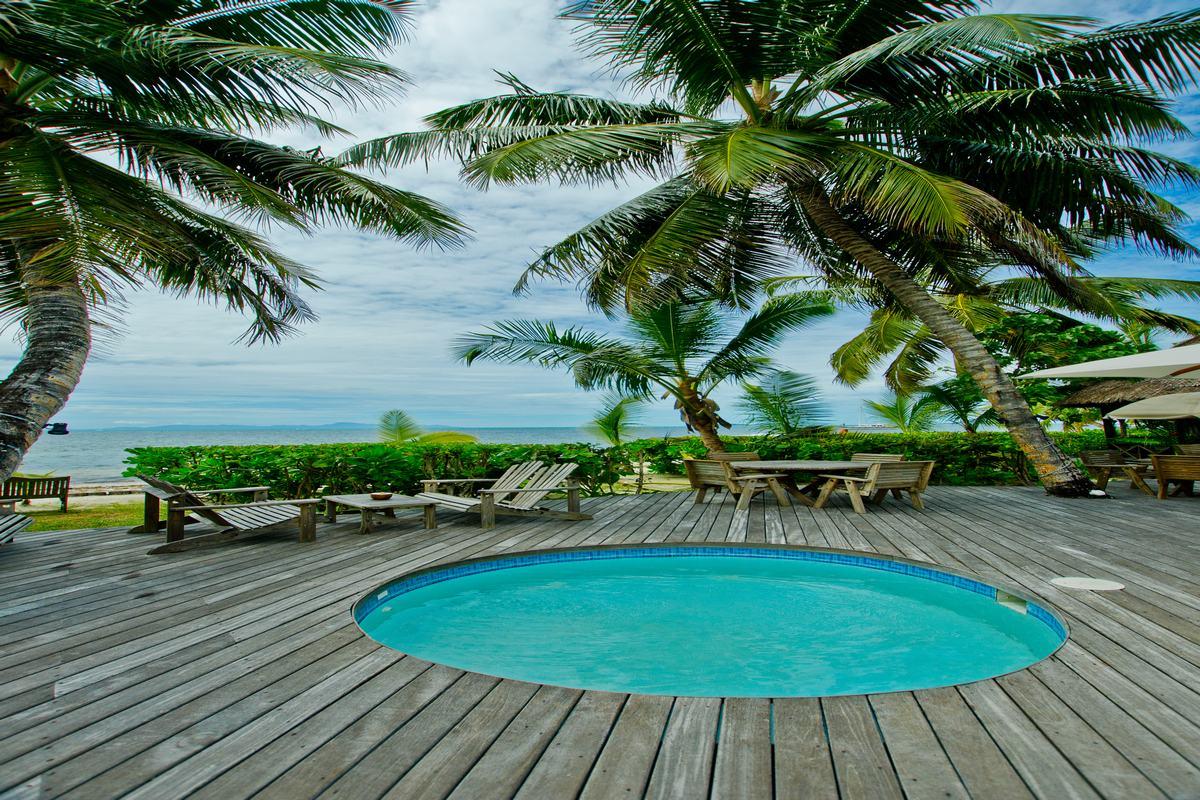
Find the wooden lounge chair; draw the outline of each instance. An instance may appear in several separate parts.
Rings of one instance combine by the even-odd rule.
[[[1185,455],[1177,456],[1165,456],[1155,455],[1151,457],[1154,474],[1158,481],[1157,498],[1161,500],[1167,499],[1170,484],[1175,483],[1179,485],[1174,495],[1184,494],[1189,495],[1193,494],[1195,482],[1200,480],[1200,456]]]
[[[823,508],[839,485],[846,489],[856,513],[865,514],[864,496],[871,496],[875,504],[880,504],[889,491],[908,493],[913,506],[918,509],[924,508],[920,495],[927,487],[935,462],[931,461],[903,461],[899,462],[876,462],[871,464],[862,478],[845,475],[821,475],[826,479],[813,508]]]
[[[4,545],[9,543],[14,539],[15,535],[31,525],[33,520],[26,515],[13,513],[4,513],[0,515],[0,545]]]
[[[434,500],[448,508],[466,513],[480,513],[482,529],[494,528],[496,516],[547,517],[568,520],[585,520],[593,517],[580,511],[580,486],[569,477],[579,466],[573,463],[554,464],[544,467],[538,462],[527,462],[510,468],[488,488],[479,489],[476,497],[447,494],[434,491],[441,484],[468,483],[478,479],[435,479],[422,482],[427,490],[419,493],[417,497]],[[565,491],[567,495],[567,512],[538,506],[539,502],[552,491]]]
[[[1180,444],[1176,446],[1177,451],[1179,455],[1188,456],[1200,456],[1200,443],[1193,443],[1189,444]]]
[[[223,489],[194,492],[154,477],[139,474],[140,479],[159,492],[154,494],[168,503],[167,535],[165,544],[147,552],[154,554],[176,552],[196,547],[278,531],[284,525],[295,522],[298,526],[298,539],[302,542],[313,542],[316,537],[316,505],[323,501],[318,498],[277,501],[261,500],[239,504],[208,504],[201,498],[205,495],[253,491],[256,497],[264,495],[265,487],[248,487],[232,490]],[[185,522],[189,514],[193,514],[217,526],[217,531],[185,537]],[[155,530],[158,523],[156,511]]]
[[[725,490],[738,498],[737,509],[748,508],[753,496],[768,490],[774,494],[778,503],[783,506],[791,506],[786,490],[779,481],[787,476],[781,473],[739,473],[733,467],[730,460],[684,458],[684,465],[690,485],[696,491],[695,504],[703,503],[709,490],[716,492]],[[737,460],[753,461],[757,458]]]
[[[760,460],[759,454],[755,452],[715,452],[709,451],[705,457],[707,460],[724,461],[755,461]]]
[[[33,499],[59,499],[62,513],[67,511],[71,476],[60,477],[12,477],[5,481],[0,491],[0,507],[6,506],[12,511],[18,502],[26,503]]]

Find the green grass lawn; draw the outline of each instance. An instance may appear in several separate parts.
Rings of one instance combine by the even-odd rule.
[[[36,531],[112,527],[131,527],[141,523],[143,510],[141,503],[122,503],[71,508],[65,513],[55,509],[22,510],[18,505],[17,511],[28,515],[35,521],[29,530]]]

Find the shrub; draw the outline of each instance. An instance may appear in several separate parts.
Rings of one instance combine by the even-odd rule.
[[[433,477],[495,477],[512,464],[535,459],[547,462],[568,461],[581,465],[576,475],[588,493],[600,493],[616,482],[625,466],[613,464],[619,453],[585,443],[546,445],[478,444],[403,444],[344,443],[340,444],[164,447],[132,448],[124,475],[148,474],[190,487],[227,488],[251,485],[269,485],[273,497],[299,497],[338,493],[360,493],[380,488],[409,494],[420,490],[420,480]]]
[[[392,445],[366,443],[187,447],[130,448],[126,475],[150,474],[187,486],[213,489],[262,484],[271,487],[273,497],[296,497],[386,489],[406,493],[418,492],[423,477],[495,477],[512,464],[535,459],[547,462],[570,461],[581,465],[575,475],[589,494],[609,492],[621,474],[632,472],[631,463],[644,459],[655,473],[679,473],[684,455],[702,457],[706,451],[697,437],[638,440],[609,448],[583,443],[546,445],[492,444],[412,444]],[[753,450],[765,459],[847,459],[854,452],[903,453],[908,459],[937,461],[933,482],[955,485],[1003,485],[1033,482],[1033,474],[1022,453],[1006,433],[925,432],[913,434],[873,433],[817,433],[787,437],[731,436],[724,438],[730,450]],[[1101,431],[1055,433],[1051,435],[1069,455],[1106,446]],[[1170,441],[1163,434],[1150,434],[1127,441],[1156,446]]]

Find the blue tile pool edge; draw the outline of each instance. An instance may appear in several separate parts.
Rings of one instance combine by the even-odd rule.
[[[404,594],[427,586],[465,576],[538,564],[653,557],[689,557],[772,558],[782,560],[810,561],[860,567],[907,575],[946,584],[996,600],[999,592],[1024,602],[1027,614],[1043,623],[1057,635],[1060,647],[1069,638],[1066,623],[1055,613],[1036,601],[1016,592],[948,571],[905,560],[838,550],[772,545],[734,545],[714,543],[682,545],[603,546],[526,552],[474,559],[422,569],[385,582],[357,601],[352,608],[353,619],[360,625],[367,616],[382,604]]]

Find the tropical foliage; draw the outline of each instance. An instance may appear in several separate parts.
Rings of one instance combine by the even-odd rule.
[[[530,363],[553,369],[569,369],[578,386],[586,390],[605,389],[630,397],[648,398],[656,394],[672,399],[688,429],[696,431],[711,450],[724,450],[717,429],[729,427],[711,393],[722,384],[753,378],[772,369],[769,354],[786,335],[832,313],[830,304],[797,294],[769,302],[753,313],[739,319],[710,302],[669,302],[652,308],[638,307],[628,314],[624,339],[579,327],[560,330],[554,323],[534,320],[499,321],[486,330],[461,337],[454,346],[458,357],[469,364],[481,359],[510,363]]]
[[[906,434],[928,431],[933,428],[939,417],[939,409],[936,402],[927,396],[917,396],[894,392],[883,400],[867,401],[864,404],[873,417]]]
[[[977,433],[981,428],[999,425],[999,418],[995,411],[983,399],[977,387],[967,375],[957,377],[924,387],[920,389],[921,400],[933,405],[935,418],[939,421],[959,425],[968,433]]]
[[[143,286],[213,302],[250,317],[247,341],[274,341],[315,316],[303,294],[318,285],[312,272],[274,249],[258,229],[272,225],[302,229],[329,223],[344,224],[416,244],[453,245],[464,229],[446,210],[430,200],[349,171],[320,153],[270,143],[259,137],[274,129],[304,130],[318,138],[346,132],[321,117],[336,103],[371,103],[399,97],[403,74],[374,58],[398,43],[407,31],[409,0],[324,0],[320,2],[196,0],[42,0],[0,3],[0,319],[23,326],[26,355],[0,387],[0,477],[7,475],[77,384],[91,345],[93,325],[120,311],[122,300]]]
[[[378,434],[381,441],[394,445],[414,442],[443,444],[476,442],[477,438],[469,434],[453,431],[443,431],[425,432],[408,413],[400,409],[392,409],[382,414],[378,427]]]
[[[743,384],[743,396],[739,406],[742,416],[742,421],[746,426],[770,435],[792,435],[824,425],[828,419],[828,413],[822,401],[816,379],[784,369],[768,373],[765,380],[758,384],[748,382]]]
[[[605,397],[602,405],[595,415],[583,428],[586,432],[614,446],[619,445],[630,438],[631,434],[641,417],[643,398],[626,396],[610,393]]]
[[[660,100],[639,103],[539,90],[506,75],[507,92],[431,114],[428,130],[386,137],[349,150],[345,164],[383,161],[396,165],[446,154],[462,161],[464,179],[478,186],[549,181],[583,185],[634,176],[658,179],[657,185],[542,252],[518,286],[546,277],[579,282],[589,301],[605,309],[657,304],[687,291],[712,293],[733,304],[747,306],[760,279],[785,273],[797,254],[821,277],[853,276],[871,283],[881,298],[923,322],[980,386],[1051,491],[1082,494],[1090,484],[1045,434],[1014,386],[979,342],[927,289],[950,294],[978,282],[980,271],[1003,265],[1041,281],[1047,291],[1067,300],[1085,290],[1074,279],[1090,277],[1077,263],[1104,243],[1128,242],[1170,257],[1192,256],[1194,249],[1178,232],[1185,215],[1150,186],[1196,187],[1200,171],[1141,145],[1188,135],[1166,98],[1193,85],[1200,59],[1200,9],[1105,28],[1088,19],[1022,14],[980,14],[977,4],[960,0],[905,0],[867,7],[856,0],[798,3],[793,0],[588,0],[570,5],[565,16],[578,22],[582,49]]]
[[[529,445],[511,444],[409,444],[394,446],[367,443],[259,446],[164,447],[130,449],[126,475],[151,474],[191,487],[222,488],[251,485],[269,485],[274,497],[306,497],[321,493],[356,493],[383,488],[405,493],[419,492],[421,479],[440,476],[496,477],[514,463],[536,459],[548,462],[569,461],[581,465],[575,475],[591,495],[610,491],[631,462],[644,460],[653,471],[664,474],[681,472],[683,456],[703,457],[708,447],[696,437],[632,440],[619,447],[601,448],[586,444]],[[763,458],[844,460],[856,452],[900,453],[911,459],[935,460],[935,482],[959,485],[1002,485],[1028,482],[1032,477],[1027,460],[1008,434],[986,431],[974,435],[952,432],[931,432],[906,435],[883,433],[838,434],[824,433],[784,437],[774,436],[726,437],[731,448],[758,452]],[[1051,438],[1069,454],[1106,447],[1102,432],[1093,430],[1080,433],[1051,433]],[[1123,440],[1123,444],[1161,445],[1169,440],[1157,433],[1144,438]]]
[[[1040,279],[1019,276],[993,277],[997,269],[980,276],[978,284],[955,288],[954,293],[929,291],[959,322],[989,344],[982,331],[1006,326],[1014,316],[1037,314],[1054,319],[1059,330],[1085,324],[1087,319],[1113,324],[1129,339],[1149,350],[1156,335],[1200,332],[1200,321],[1148,307],[1149,302],[1170,298],[1200,303],[1200,281],[1129,277],[1073,277],[1071,282],[1079,291],[1069,298],[1060,297]],[[827,296],[839,306],[869,313],[869,318],[862,330],[835,350],[830,360],[838,379],[854,387],[879,369],[887,385],[894,390],[912,392],[926,384],[950,354],[930,328],[901,307],[892,306],[866,281],[853,276],[841,281],[822,280],[829,287]],[[781,292],[793,287],[810,293],[817,282],[809,276],[783,278],[768,282],[772,291]],[[1090,360],[1081,356],[1073,360]]]

